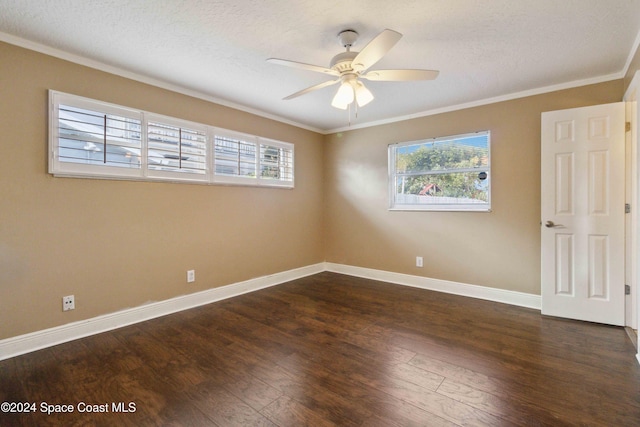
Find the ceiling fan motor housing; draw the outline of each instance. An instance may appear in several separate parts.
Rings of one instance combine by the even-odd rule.
[[[351,46],[355,43],[358,37],[358,33],[350,28],[339,33],[338,36],[339,43],[346,49],[346,52],[339,53],[333,57],[330,63],[330,67],[342,74],[344,73],[353,71],[351,64],[354,58],[357,56],[358,52],[351,52],[350,50]]]
[[[330,68],[331,68],[341,73],[352,71],[352,62],[354,58],[359,54],[357,52],[346,51],[348,52],[343,52],[338,54],[333,57],[330,63]]]

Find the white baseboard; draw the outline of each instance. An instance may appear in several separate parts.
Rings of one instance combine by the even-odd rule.
[[[96,317],[6,339],[0,341],[0,361],[23,354],[77,339],[185,310],[236,296],[325,271],[324,263],[312,265],[224,286],[148,304]]]
[[[269,287],[300,278],[326,271],[387,282],[402,285],[493,301],[541,310],[541,296],[498,289],[385,271],[325,262],[253,279],[144,305],[23,335],[0,340],[0,361],[9,358],[66,342],[185,310]]]
[[[375,280],[407,286],[487,300],[540,310],[541,308],[541,296],[532,294],[474,285],[424,277],[346,265],[330,263],[325,263],[325,269],[328,271]]]

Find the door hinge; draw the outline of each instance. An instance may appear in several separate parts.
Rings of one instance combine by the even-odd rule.
[[[631,129],[631,123],[629,122],[625,122],[625,132],[629,132]]]
[[[629,203],[626,203],[625,206],[625,213],[630,213],[631,211],[631,207]]]
[[[630,287],[629,285],[625,284],[625,295],[630,295],[631,292]]]

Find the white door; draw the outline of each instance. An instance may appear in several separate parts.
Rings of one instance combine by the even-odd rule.
[[[541,276],[542,314],[623,326],[625,321],[624,268],[625,141],[624,137],[625,105],[621,102],[610,104],[542,113],[541,220]]]

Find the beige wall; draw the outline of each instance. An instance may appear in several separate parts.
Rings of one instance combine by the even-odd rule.
[[[324,260],[322,233],[323,180],[322,176],[323,136],[312,132],[77,65],[0,42],[0,271],[0,339],[43,329],[193,292],[317,263]],[[47,173],[47,89],[52,89],[293,143],[296,157],[296,188],[292,190],[165,183],[56,178]],[[75,294],[77,310],[62,313],[61,296]],[[187,269],[196,269],[196,283],[186,284]]]
[[[623,93],[623,84],[621,80],[530,97],[328,136],[325,145],[325,187],[326,261],[536,294],[540,292],[540,112],[620,101]],[[401,212],[388,210],[387,146],[391,143],[472,132],[479,130],[491,130],[492,194],[492,213],[441,212]],[[424,268],[415,267],[415,256],[424,256]]]

